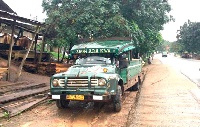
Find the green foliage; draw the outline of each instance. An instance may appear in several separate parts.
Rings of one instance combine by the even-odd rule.
[[[162,45],[163,40],[161,34],[158,32],[150,30],[146,30],[148,31],[145,31],[145,36],[146,34],[144,43],[141,43],[141,47],[143,47],[143,53],[147,53],[145,51],[151,52],[157,49],[155,48],[160,45],[161,43]]]
[[[159,31],[163,29],[163,24],[167,23],[168,21],[172,20],[172,19],[171,15],[170,17],[165,14],[168,12],[170,12],[171,8],[170,5],[162,0],[130,0],[125,2],[122,5],[122,12],[125,18],[129,20],[129,21],[134,20],[142,30],[147,29],[155,30]]]
[[[161,41],[161,42],[156,48],[157,51],[162,51],[160,52],[165,51],[169,50],[166,48],[171,46],[171,42],[164,40]]]
[[[125,18],[130,21],[134,20],[134,21],[138,26],[143,33],[144,38],[142,40],[141,39],[139,44],[140,46],[140,50],[142,54],[148,52],[152,52],[158,46],[162,43],[162,37],[159,32],[159,31],[163,29],[163,24],[164,24],[172,20],[173,20],[173,18],[166,15],[166,13],[170,11],[171,9],[170,5],[166,2],[164,2],[161,0],[131,0],[123,3],[122,10],[122,12]]]
[[[54,52],[50,52],[52,57],[52,58],[57,59],[58,59],[58,53]],[[59,59],[62,59],[62,53],[59,54]],[[65,56],[64,59],[67,59],[69,57]]]
[[[181,44],[177,42],[174,42],[170,43],[169,47],[170,45],[170,52],[177,52],[175,53],[181,52],[182,48]]]
[[[54,102],[56,100],[49,99],[48,101],[47,99],[47,104],[50,104]]]
[[[184,24],[181,28],[178,36],[179,38],[178,37],[178,42],[181,48],[182,53],[184,51],[199,53],[200,53],[199,49],[200,49],[200,22],[193,22],[187,21],[189,22],[185,22]]]
[[[44,0],[42,5],[47,14],[48,18],[45,21],[47,25],[46,32],[46,36],[50,45],[60,47],[70,47],[77,43],[78,37],[83,38],[90,38],[115,37],[113,36],[125,37],[132,36],[136,46],[141,53],[146,53],[150,50],[154,50],[156,46],[162,42],[162,37],[159,32],[159,31],[163,29],[163,25],[173,19],[166,14],[171,10],[170,5],[162,0],[122,0],[124,1],[118,0],[64,0],[66,1],[58,0]]]
[[[8,112],[4,112],[4,116],[5,118],[9,118],[10,117],[10,113]]]

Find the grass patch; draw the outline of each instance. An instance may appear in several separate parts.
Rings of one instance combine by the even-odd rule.
[[[49,52],[51,53],[51,57],[55,58],[53,59],[58,59],[58,53],[54,52]],[[59,59],[62,59],[63,55],[61,52],[59,55]],[[69,58],[65,55],[64,58],[65,59]]]

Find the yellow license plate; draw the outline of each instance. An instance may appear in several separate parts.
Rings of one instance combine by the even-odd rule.
[[[68,95],[67,94],[66,99],[73,100],[84,100],[84,95]]]

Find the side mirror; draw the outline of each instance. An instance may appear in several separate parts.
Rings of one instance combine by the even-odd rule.
[[[72,54],[68,54],[68,59],[72,59],[73,57],[73,55]]]

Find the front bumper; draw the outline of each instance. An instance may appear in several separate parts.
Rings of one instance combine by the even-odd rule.
[[[51,95],[49,92],[49,98],[56,100],[58,99],[65,100],[80,101],[95,102],[93,101],[104,102],[110,101],[113,99],[111,99],[113,95],[81,95],[85,97],[84,98],[83,100],[77,99],[67,99],[67,95],[66,94],[56,95]]]

